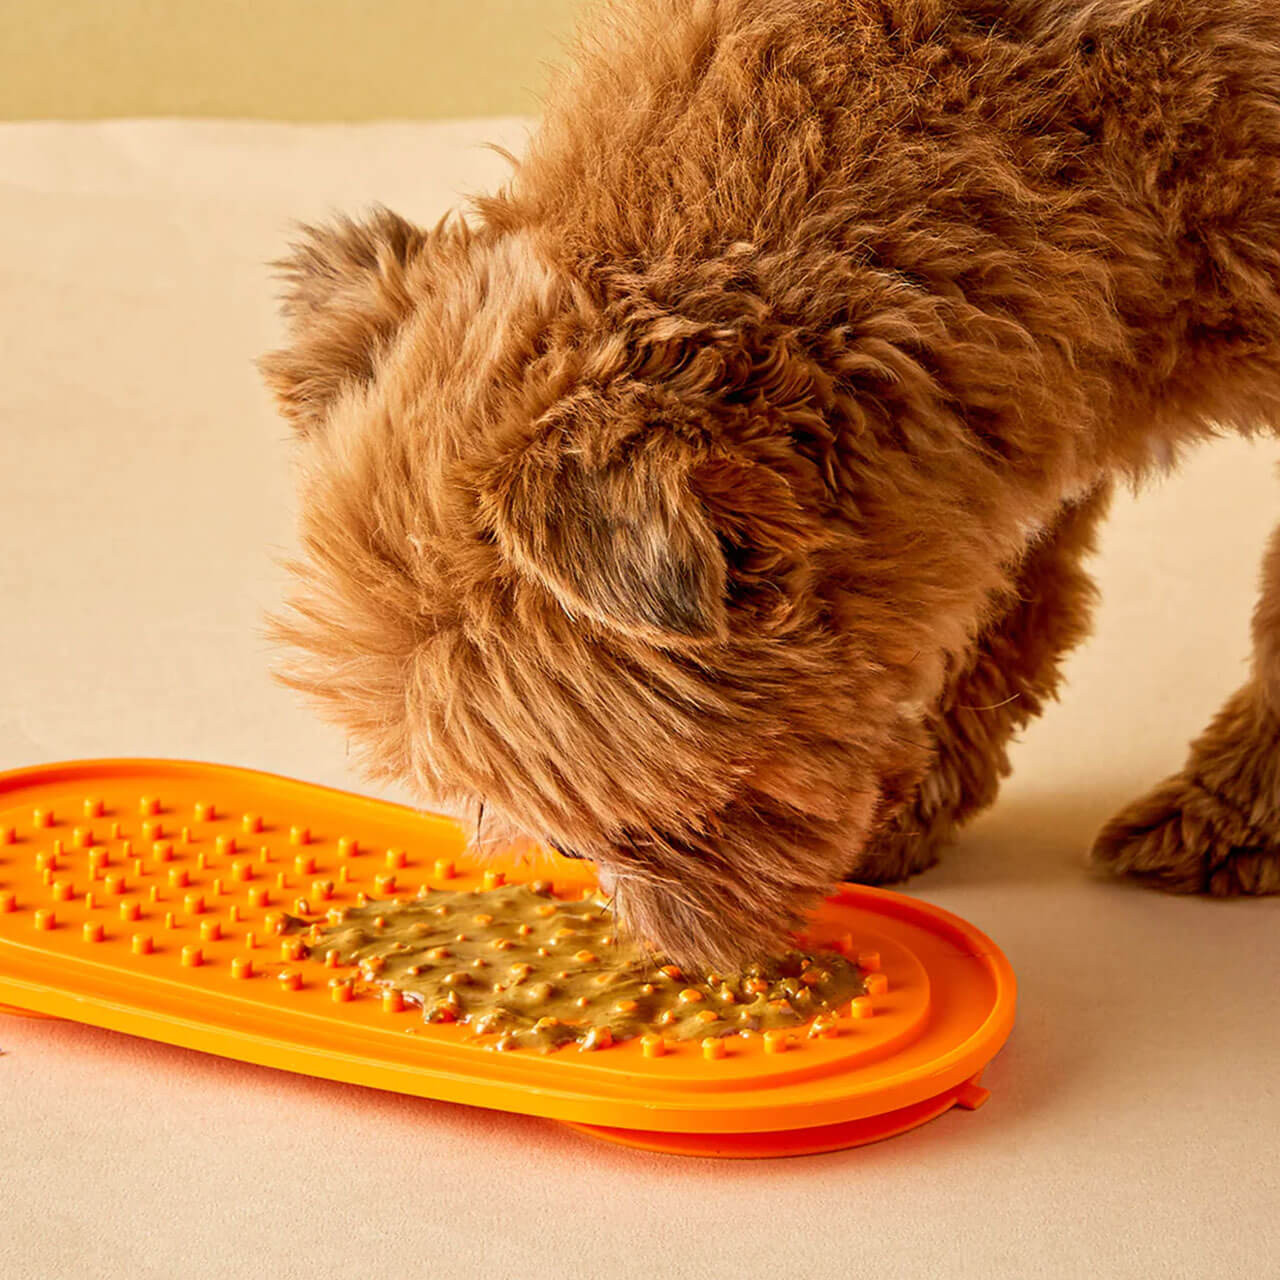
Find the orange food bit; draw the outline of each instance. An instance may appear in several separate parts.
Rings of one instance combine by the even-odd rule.
[[[716,1060],[723,1059],[726,1055],[726,1044],[724,1038],[710,1037],[702,1040],[701,1045],[703,1058],[707,1060]]]
[[[875,951],[866,951],[857,953],[856,962],[859,968],[869,973],[878,971],[881,966],[881,958],[879,953]]]
[[[647,1058],[656,1058],[661,1057],[665,1054],[666,1048],[665,1042],[662,1036],[654,1034],[647,1034],[641,1038],[641,1045],[643,1056]]]
[[[660,971],[663,975],[672,980],[678,980],[683,977],[682,971],[676,965],[669,965],[661,967]]]
[[[866,992],[870,995],[884,995],[888,990],[888,978],[883,972],[872,972],[866,978],[864,984]]]

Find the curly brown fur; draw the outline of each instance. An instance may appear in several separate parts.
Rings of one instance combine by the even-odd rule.
[[[933,747],[932,763],[909,803],[874,832],[858,862],[857,879],[870,883],[891,883],[933,865],[958,826],[995,800],[1001,781],[1011,772],[1007,749],[1014,735],[1058,695],[1061,659],[1088,633],[1096,591],[1081,562],[1094,551],[1096,528],[1111,501],[1110,485],[1103,485],[1079,501],[1065,503],[1051,528],[1033,542],[1020,565],[1006,610],[988,626],[964,661],[949,676],[936,705],[929,709],[927,721]]]
[[[1112,477],[1135,481],[1217,430],[1270,427],[1280,420],[1280,15],[1257,0],[637,0],[597,9],[527,155],[505,191],[473,201],[475,217],[420,232],[388,214],[309,233],[285,267],[289,344],[265,364],[272,387],[306,439],[298,591],[276,631],[298,654],[285,675],[353,735],[374,774],[410,779],[434,802],[481,806],[495,823],[600,862],[630,926],[678,958],[730,960],[767,948],[844,874],[884,878],[926,863],[955,825],[995,796],[1010,735],[1054,693],[1059,656],[1086,631],[1090,591],[1080,563]],[[1250,793],[1271,740],[1258,714],[1211,729],[1198,779],[1250,820],[1249,858],[1280,821]],[[1273,864],[1245,873],[1220,807],[1215,823],[1182,822],[1182,837],[1106,837],[1124,864],[1182,883],[1188,865],[1240,866],[1235,888],[1274,888]]]
[[[1092,854],[1096,863],[1151,885],[1176,892],[1202,892],[1219,895],[1280,893],[1280,530],[1273,536],[1263,567],[1261,598],[1253,618],[1254,668],[1250,681],[1232,696],[1202,735],[1192,743],[1185,768],[1119,813],[1099,835]]]

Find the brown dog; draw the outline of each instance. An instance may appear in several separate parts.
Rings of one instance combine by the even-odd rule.
[[[300,653],[286,675],[351,732],[374,774],[411,779],[432,801],[476,805],[489,819],[601,864],[627,924],[678,959],[731,961],[768,947],[836,880],[892,881],[931,864],[956,825],[995,798],[1010,738],[1055,693],[1060,657],[1088,631],[1092,587],[1081,566],[1115,477],[1137,480],[1218,430],[1246,431],[1280,422],[1280,9],[1266,0],[640,0],[601,12],[508,190],[474,201],[476,218],[421,231],[389,213],[310,232],[286,264],[289,344],[263,362],[270,383],[306,443],[300,587],[278,633]],[[1280,891],[1280,540],[1269,557],[1255,627],[1255,673],[1193,747],[1185,769],[1113,820],[1094,850],[1101,862],[1169,889],[1224,894]]]

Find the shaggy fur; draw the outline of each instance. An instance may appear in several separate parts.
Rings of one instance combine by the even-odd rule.
[[[636,0],[599,9],[508,188],[426,232],[389,213],[309,231],[286,265],[289,344],[263,362],[267,378],[306,442],[299,587],[277,632],[296,652],[285,676],[352,734],[374,775],[411,779],[432,802],[476,806],[490,830],[519,832],[602,864],[627,925],[679,959],[730,961],[769,948],[841,877],[890,881],[929,864],[956,825],[995,797],[1011,736],[1055,693],[1061,656],[1087,632],[1092,588],[1082,566],[1114,479],[1135,482],[1217,431],[1272,428],[1280,419],[1280,14],[1264,0]],[[1280,890],[1280,550],[1274,550],[1256,620],[1257,672],[1193,748],[1186,769],[1111,823],[1096,846],[1103,863],[1173,889],[1230,893]]]

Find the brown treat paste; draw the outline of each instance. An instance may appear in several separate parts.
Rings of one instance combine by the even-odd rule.
[[[310,956],[358,967],[364,980],[375,986],[396,989],[430,1021],[464,1023],[477,1035],[495,1035],[495,1048],[537,1047],[547,1051],[569,1042],[591,1049],[652,1032],[679,1041],[802,1026],[865,993],[864,973],[840,953],[791,951],[733,974],[685,974],[629,940],[616,938],[609,906],[599,895],[570,901],[554,897],[545,881],[478,891],[428,891],[403,903],[375,902],[330,913],[327,922],[311,923],[289,916],[285,931],[302,932]]]

